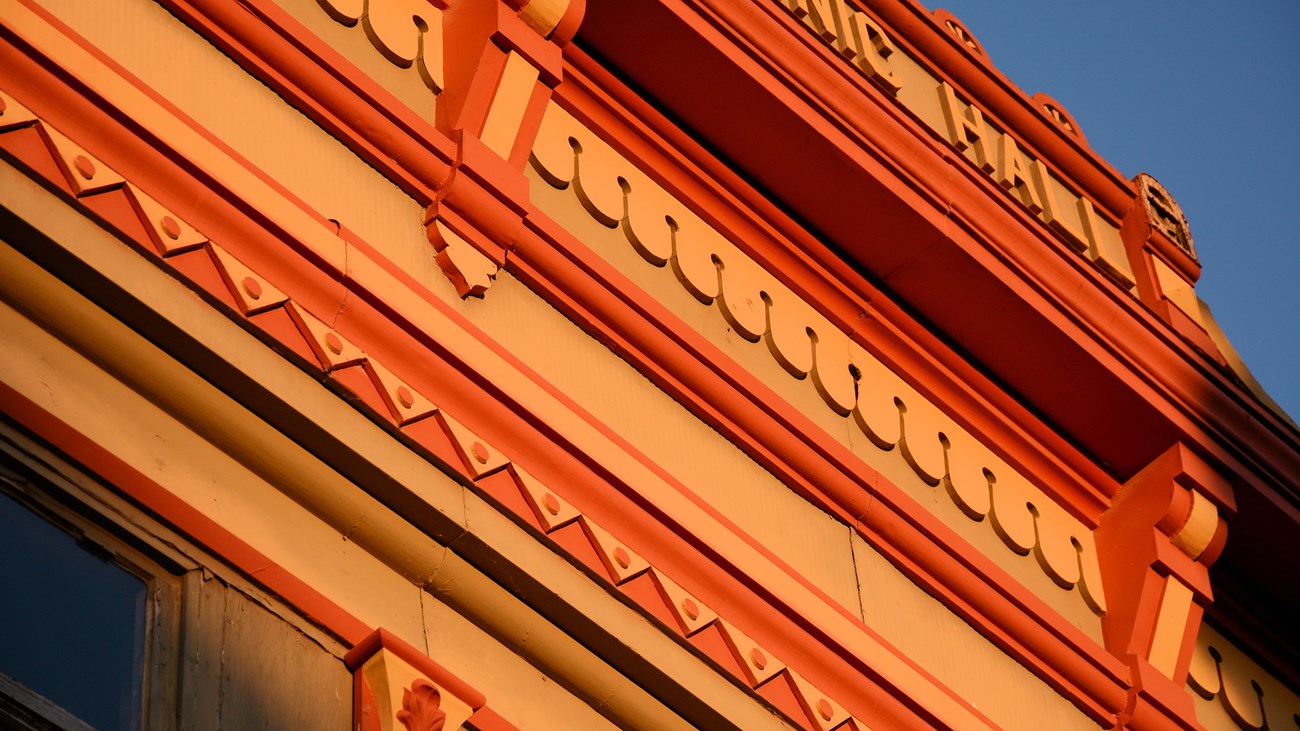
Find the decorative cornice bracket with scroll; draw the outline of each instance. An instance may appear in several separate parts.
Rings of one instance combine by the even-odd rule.
[[[447,177],[426,182],[433,193],[423,222],[440,266],[462,297],[482,296],[501,267],[521,228],[527,208],[528,188],[523,171],[551,94],[563,75],[562,47],[573,37],[585,9],[585,0],[317,0],[322,10],[337,24],[362,28],[374,51],[400,69],[415,68],[428,92],[436,97],[431,122],[454,144],[454,157]]]
[[[552,93],[562,76],[562,48],[575,33],[585,7],[585,0],[459,0],[449,6],[443,18],[445,88],[438,101],[435,124],[457,144],[457,156],[452,176],[426,211],[426,232],[438,255],[438,263],[463,297],[484,295],[521,228],[528,202],[528,186],[523,171]]]
[[[345,663],[354,675],[354,728],[363,731],[439,731],[461,729],[468,722],[480,727],[505,730],[514,728],[487,708],[485,696],[418,650],[385,629],[379,627],[346,654]]]
[[[1204,609],[1213,601],[1208,570],[1222,552],[1227,540],[1227,518],[1236,513],[1234,493],[1230,482],[1213,467],[1178,442],[1126,483],[1110,509],[1104,514],[1096,535],[1098,554],[1111,605],[1103,624],[1107,649],[1129,663],[1132,672],[1129,709],[1134,728],[1143,727],[1143,718],[1164,715],[1156,708],[1182,708],[1181,718],[1193,718],[1190,697],[1183,691]]]

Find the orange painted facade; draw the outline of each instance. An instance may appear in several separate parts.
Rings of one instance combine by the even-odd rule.
[[[1300,432],[1257,386],[1193,290],[1201,269],[1182,210],[1153,177],[1126,180],[1097,155],[1058,101],[1024,93],[997,71],[960,19],[907,0],[125,0],[114,8],[52,0],[0,4],[0,401],[5,493],[54,523],[105,534],[103,550],[178,598],[148,610],[141,728],[217,728],[237,710],[283,728],[1132,729],[1289,728],[1299,720]],[[268,612],[289,637],[311,637],[312,693],[334,697],[331,717],[284,674],[240,685],[241,667],[207,676],[192,641],[229,624],[194,609],[210,576]]]

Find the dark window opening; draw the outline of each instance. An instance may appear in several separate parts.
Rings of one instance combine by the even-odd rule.
[[[0,490],[0,623],[6,638],[0,642],[0,673],[100,731],[133,730],[141,727],[148,583],[116,562],[111,553],[62,529]]]

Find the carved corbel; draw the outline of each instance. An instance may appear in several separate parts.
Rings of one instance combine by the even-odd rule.
[[[345,656],[345,663],[354,674],[354,729],[361,731],[449,731],[462,728],[467,721],[477,728],[513,729],[485,707],[485,697],[412,646],[381,627],[369,635]]]
[[[1107,649],[1128,663],[1134,677],[1127,728],[1151,728],[1167,726],[1169,718],[1191,718],[1190,699],[1183,690],[1203,612],[1212,600],[1208,570],[1221,553],[1228,537],[1225,518],[1236,512],[1231,486],[1216,470],[1178,443],[1128,481],[1103,517],[1095,536],[1110,608],[1102,623]]]
[[[458,145],[454,174],[425,214],[428,237],[438,253],[438,262],[463,297],[482,295],[505,260],[505,255],[518,234],[527,209],[528,187],[523,171],[549,99],[563,72],[562,47],[573,37],[585,7],[585,0],[456,0],[443,15],[444,43],[443,72],[446,83],[437,106],[436,125]]]

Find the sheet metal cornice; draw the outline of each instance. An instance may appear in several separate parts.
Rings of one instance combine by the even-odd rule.
[[[627,87],[616,80],[608,69],[577,48],[566,49],[566,82],[556,89],[558,101],[597,129],[616,130],[610,142],[652,169],[683,200],[696,201],[710,220],[771,271],[779,273],[784,283],[843,327],[864,337],[863,328],[896,370],[913,374],[920,388],[951,407],[954,414],[1001,446],[1006,456],[1040,477],[1083,519],[1092,523],[1118,489],[1118,483],[1014,399],[1009,399],[986,375],[942,342],[900,306],[822,244],[781,209]],[[779,243],[775,246],[758,246],[756,242],[769,239]]]
[[[889,168],[898,195],[931,202],[933,209],[906,214],[927,219],[942,240],[951,236],[966,254],[1002,269],[1011,264],[1014,281],[1000,280],[998,285],[1040,329],[1057,336],[1074,335],[1061,340],[1072,349],[1063,362],[1092,375],[1074,386],[1119,400],[1107,408],[1130,419],[1125,433],[1140,439],[1098,437],[1099,421],[1080,433],[1070,425],[1071,412],[1052,408],[1053,395],[1041,384],[1022,395],[1067,431],[1122,478],[1157,456],[1167,439],[1188,438],[1208,456],[1295,509],[1293,485],[1300,481],[1300,434],[1272,414],[1142,306],[1075,261],[1035,231],[1036,224],[1012,202],[1000,200],[968,211],[976,220],[956,221],[950,209],[922,190],[916,177],[885,158],[882,140],[839,155],[842,165],[847,154],[860,155],[852,164],[870,159],[871,171],[855,168],[855,175]],[[829,48],[817,49],[817,38],[788,37],[799,29],[792,18],[787,27],[774,27],[780,6],[741,9],[715,0],[645,0],[618,6],[620,17],[635,10],[640,24],[671,19],[676,26],[652,42],[674,46],[674,53],[706,47],[737,68],[733,75],[761,73],[751,91],[825,115],[821,122],[831,127],[842,127],[842,116],[807,101],[829,93],[816,93],[791,80],[790,64],[811,69],[834,59]],[[638,68],[657,61],[621,51],[608,16],[601,18],[601,5],[593,3],[579,41],[584,41],[629,80],[646,87],[670,113],[680,115],[689,127],[692,111],[679,105],[658,79],[649,84]],[[877,90],[857,102],[913,130],[909,143],[914,147],[930,146],[937,156],[957,157]],[[996,187],[960,165],[952,165],[948,173],[935,173],[932,180],[947,179],[950,186]],[[1004,373],[985,345],[958,338],[959,342],[1018,390],[1020,376]],[[1008,253],[998,231],[1036,239],[1043,251]],[[773,47],[766,48],[736,25],[752,24]],[[840,95],[861,92],[862,83],[843,82]],[[648,41],[638,38],[636,53],[646,53]],[[1149,451],[1135,446],[1143,439],[1152,439]],[[872,134],[899,135],[873,126]],[[940,319],[934,326],[954,334]],[[790,57],[784,67],[771,59]],[[757,146],[749,157],[768,153]],[[1075,281],[1082,274],[1092,282]],[[705,133],[709,144],[719,141]]]

